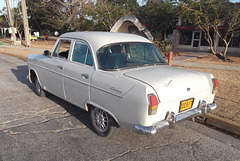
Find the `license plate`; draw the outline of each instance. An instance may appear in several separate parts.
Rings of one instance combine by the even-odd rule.
[[[180,102],[180,105],[179,112],[185,111],[186,110],[192,108],[194,100],[194,98],[190,98],[192,99],[188,99]]]

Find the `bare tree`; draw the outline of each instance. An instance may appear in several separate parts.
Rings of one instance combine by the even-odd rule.
[[[97,24],[101,26],[101,25],[105,28],[101,28],[99,29],[104,30],[109,31],[117,21],[119,19],[123,16],[131,13],[129,8],[127,8],[123,5],[113,2],[106,0],[98,0],[94,7],[95,8],[92,8],[91,12],[93,16],[93,18]]]
[[[33,22],[37,21],[40,26],[45,26],[45,28],[50,27],[48,28],[60,29],[65,26],[66,26],[73,30],[81,30],[81,26],[84,22],[85,24],[86,16],[87,14],[88,16],[89,9],[95,4],[90,0],[51,0],[53,1],[45,0],[29,0],[28,2],[30,7],[29,10],[30,14],[32,17],[32,22]]]
[[[228,52],[228,47],[236,30],[240,27],[240,14],[239,16],[240,11],[239,7],[235,4],[231,3],[227,0],[206,0],[202,1],[194,0],[183,0],[181,4],[180,5],[181,11],[180,9],[180,14],[183,18],[187,19],[191,19],[199,29],[201,29],[204,33],[205,37],[209,44],[211,49],[212,53],[216,55],[218,53],[217,48],[216,39],[216,35],[218,35],[220,39],[224,42],[224,46],[221,47],[220,53],[224,58],[224,60],[226,60],[227,50]],[[212,36],[210,32],[213,31],[214,35]]]

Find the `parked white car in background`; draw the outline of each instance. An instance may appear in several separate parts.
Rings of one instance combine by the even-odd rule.
[[[81,108],[90,112],[91,121],[96,133],[102,136],[110,136],[117,131],[119,126],[127,129],[145,134],[155,134],[157,130],[168,126],[172,128],[176,122],[200,114],[205,114],[209,111],[215,109],[217,106],[213,101],[219,85],[218,81],[210,74],[168,66],[165,60],[153,44],[148,40],[138,35],[130,34],[103,32],[75,32],[64,34],[60,36],[51,52],[46,50],[42,55],[33,54],[28,56],[29,78],[30,82],[35,83],[36,93],[40,96],[44,96],[46,91],[59,97]]]

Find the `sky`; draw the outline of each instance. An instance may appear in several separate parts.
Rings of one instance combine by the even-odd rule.
[[[18,1],[20,0],[9,0],[11,8],[12,6],[16,6]],[[5,0],[0,0],[0,9],[3,9],[1,8],[6,7],[6,3]],[[232,2],[240,2],[240,0],[229,0]],[[142,0],[137,0],[139,4],[142,4]]]
[[[17,5],[17,2],[20,0],[9,0],[10,6],[12,7]],[[0,9],[3,9],[1,8],[6,7],[6,4],[5,0],[0,0]]]

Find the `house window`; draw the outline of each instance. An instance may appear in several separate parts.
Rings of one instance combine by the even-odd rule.
[[[180,31],[180,39],[179,44],[182,45],[191,45],[192,39],[192,31]]]
[[[208,42],[205,37],[205,33],[203,31],[202,33],[201,46],[210,46]],[[210,31],[210,34],[213,41],[213,38],[214,32],[212,31]]]
[[[235,33],[229,45],[229,47],[235,47],[240,48],[240,33]],[[218,46],[221,47],[225,46],[225,43],[224,42],[220,37]],[[227,40],[228,41],[229,41],[230,35],[228,35]],[[223,37],[225,33],[221,33],[221,34]]]
[[[230,47],[236,47],[240,48],[240,33],[236,33],[232,39],[232,46]]]

